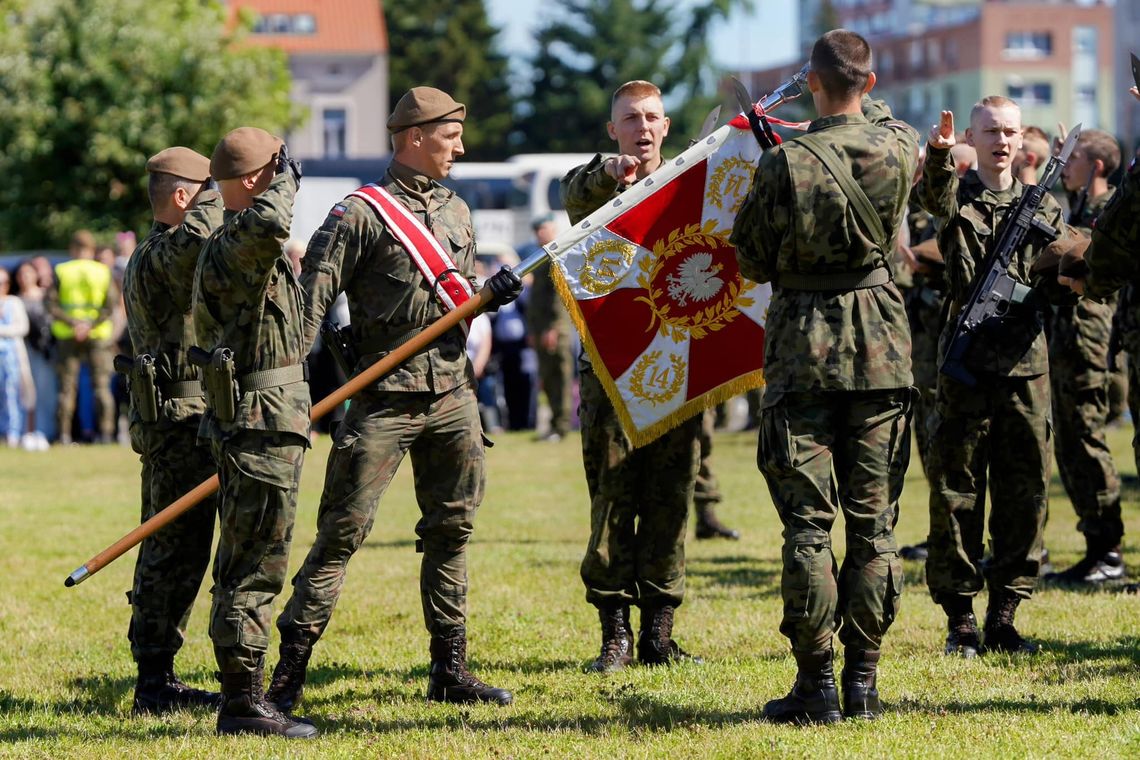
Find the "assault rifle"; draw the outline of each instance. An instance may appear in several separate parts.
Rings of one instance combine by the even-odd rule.
[[[1018,318],[1017,308],[1030,297],[1032,290],[1009,274],[1008,270],[1014,255],[1033,238],[1038,242],[1048,243],[1057,238],[1059,232],[1035,216],[1046,194],[1059,177],[1075,146],[1081,130],[1079,123],[1069,134],[1059,154],[1051,157],[1039,185],[1026,185],[1019,200],[1004,216],[1001,233],[974,279],[974,284],[960,314],[940,367],[942,373],[969,387],[977,386],[977,378],[965,367],[965,360],[981,330],[999,328],[1007,318],[1011,320]]]

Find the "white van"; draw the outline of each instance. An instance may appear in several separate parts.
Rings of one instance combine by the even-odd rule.
[[[441,182],[456,192],[467,204],[471,211],[476,240],[480,242],[505,244],[513,247],[525,242],[529,235],[529,219],[525,210],[527,199],[526,183],[521,166],[510,163],[478,162],[465,162],[461,160],[453,165],[449,177]]]
[[[593,157],[594,153],[550,153],[546,154],[520,154],[510,157],[509,163],[522,167],[527,194],[525,202],[527,224],[531,219],[554,211],[558,221],[560,232],[569,228],[569,221],[562,204],[560,196],[560,180],[569,171],[578,166],[589,162]]]

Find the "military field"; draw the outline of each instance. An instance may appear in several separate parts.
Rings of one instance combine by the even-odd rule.
[[[521,434],[501,436],[488,456],[490,480],[471,548],[470,661],[476,675],[515,692],[515,705],[462,707],[425,703],[428,640],[420,612],[413,528],[418,515],[408,461],[383,502],[373,533],[356,557],[330,630],[314,654],[304,708],[323,732],[314,742],[214,737],[214,715],[187,713],[138,720],[129,715],[135,673],[126,638],[133,551],[75,589],[64,589],[65,576],[137,522],[138,462],[126,447],[54,449],[45,454],[0,451],[0,757],[578,757],[1140,757],[1140,596],[1043,590],[1018,613],[1019,627],[1042,644],[1045,653],[1031,659],[994,656],[969,662],[941,656],[944,620],[925,592],[921,564],[908,563],[903,609],[885,644],[879,684],[888,713],[878,723],[851,722],[823,729],[765,725],[758,719],[765,700],[785,694],[795,668],[779,633],[779,526],[755,462],[755,434],[726,432],[716,438],[714,464],[726,495],[722,518],[745,533],[741,542],[689,542],[687,601],[679,611],[676,636],[685,648],[706,657],[706,665],[656,669],[634,668],[607,678],[581,672],[600,644],[596,616],[585,602],[577,568],[587,538],[588,512],[578,439],[542,445]],[[217,688],[206,626],[209,596],[203,588],[178,671],[193,686]],[[312,540],[328,439],[322,438],[308,456],[291,565],[296,568]],[[1112,430],[1113,449],[1126,476],[1126,562],[1140,572],[1140,494],[1126,427]],[[1054,476],[1047,542],[1057,566],[1068,566],[1083,547],[1070,506]],[[914,459],[899,521],[900,541],[916,543],[927,531],[926,486]]]

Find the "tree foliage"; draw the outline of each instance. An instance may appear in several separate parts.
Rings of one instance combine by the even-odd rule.
[[[537,34],[538,49],[532,60],[531,92],[523,104],[518,139],[528,150],[570,152],[613,149],[604,127],[609,118],[611,93],[620,83],[635,79],[646,79],[660,86],[673,122],[667,144],[673,150],[682,149],[695,134],[708,110],[721,101],[717,88],[720,73],[712,63],[709,39],[712,24],[727,17],[735,8],[751,8],[751,0],[709,0],[687,4],[674,0],[556,0],[555,9]]]
[[[221,135],[238,125],[253,124],[281,135],[300,121],[289,97],[291,83],[285,58],[279,51],[241,45],[242,27],[233,35],[225,29],[225,11],[220,3],[197,0],[36,0],[10,12],[0,26],[0,167],[0,241],[9,248],[61,247],[75,228],[87,227],[99,232],[147,227],[149,216],[144,165],[147,157],[171,145],[184,145],[209,155]]]
[[[390,106],[394,106],[403,93],[414,86],[429,85],[445,91],[467,106],[468,117],[464,127],[464,143],[468,160],[494,160],[508,156],[506,138],[512,127],[512,101],[508,79],[508,58],[499,50],[498,30],[489,22],[483,0],[386,0],[384,5],[389,41]]]

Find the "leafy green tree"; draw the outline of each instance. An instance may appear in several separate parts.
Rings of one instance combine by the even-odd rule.
[[[411,86],[429,85],[445,91],[467,106],[468,117],[464,127],[464,145],[467,152],[466,160],[493,160],[505,158],[509,152],[506,139],[512,128],[513,106],[508,79],[509,61],[499,48],[498,29],[489,22],[483,0],[387,0],[384,4],[390,51],[389,70],[391,108]]]
[[[751,8],[751,0],[708,0],[694,4],[670,0],[557,0],[556,11],[537,34],[538,49],[532,60],[531,92],[523,104],[517,140],[526,151],[588,151],[613,149],[605,130],[613,89],[623,82],[635,79],[651,80],[661,88],[673,123],[667,146],[674,151],[682,149],[695,134],[708,110],[721,101],[716,89],[720,74],[712,62],[709,40],[712,25],[736,8]]]
[[[97,232],[146,228],[150,218],[144,164],[147,157],[171,145],[185,145],[208,155],[225,131],[248,123],[282,134],[300,122],[289,96],[291,81],[283,53],[240,44],[246,27],[227,32],[223,5],[199,0],[38,0],[33,3],[7,2],[11,12],[0,26],[0,165],[0,240],[9,248],[61,247],[75,228],[88,227]]]

